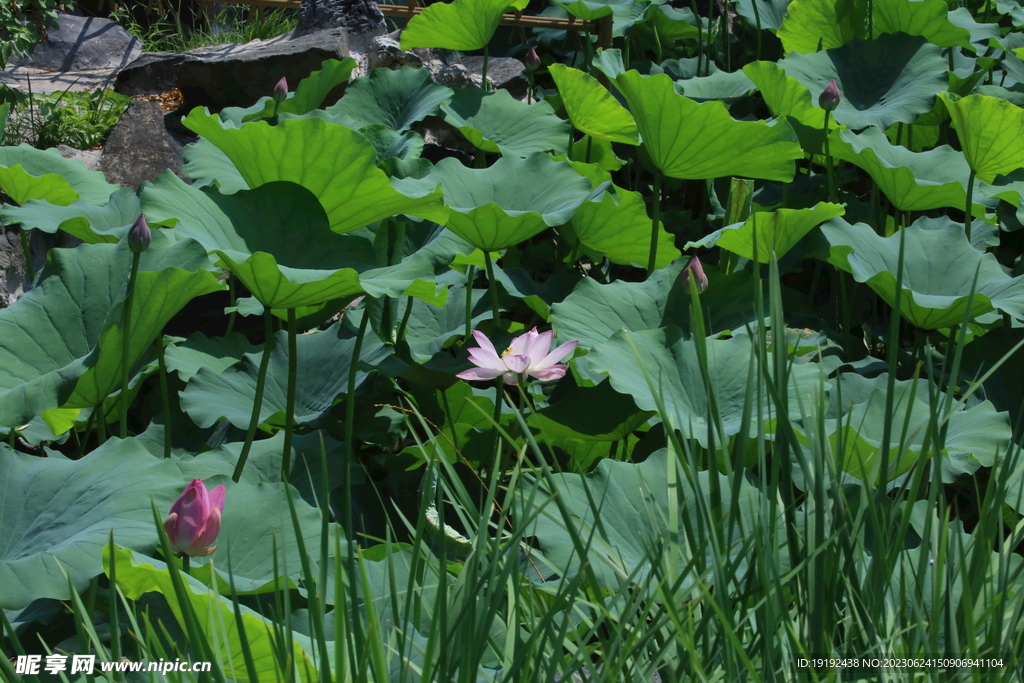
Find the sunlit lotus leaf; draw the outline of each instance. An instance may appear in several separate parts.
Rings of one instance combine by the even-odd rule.
[[[796,52],[806,54],[814,53],[819,49],[829,49],[841,47],[852,40],[867,38],[867,22],[868,0],[794,0],[788,5],[786,14],[777,33],[786,53]]]
[[[929,42],[940,47],[948,47],[957,46],[973,50],[970,32],[966,29],[956,25],[950,21],[948,4],[943,0],[873,0],[873,29],[876,35],[880,33],[904,33],[923,37]]]
[[[38,229],[48,233],[54,233],[61,230],[87,243],[113,243],[119,241],[141,214],[140,203],[135,191],[129,188],[122,188],[112,194],[105,206],[96,206],[79,199],[66,206],[51,203],[42,199],[30,199],[22,206],[3,205],[0,216],[8,224],[19,224],[28,229]]]
[[[285,119],[275,126],[262,121],[248,123],[241,128],[225,128],[217,117],[209,114],[204,108],[196,108],[183,120],[187,126],[214,144],[232,163],[249,188],[284,179],[299,184],[312,192],[324,207],[333,231],[343,233],[368,225],[383,218],[404,213],[443,222],[446,213],[440,202],[440,193],[428,191],[418,196],[408,196],[395,189],[384,172],[377,168],[376,150],[362,135],[346,127],[328,123],[319,118]],[[194,151],[190,173],[194,179],[217,180],[202,172],[201,157]]]
[[[976,270],[979,277],[968,316],[971,320],[996,309],[1024,319],[1024,276],[1014,278],[1004,273],[994,255],[978,251],[967,241],[963,225],[944,218],[922,218],[902,231],[906,239],[900,312],[911,324],[926,329],[940,329],[958,326],[963,321]],[[890,305],[894,304],[900,240],[900,232],[888,238],[881,237],[867,224],[859,223],[852,225],[837,217],[822,225],[822,231],[831,246],[829,260],[833,265],[851,273],[856,281],[866,283]]]
[[[732,252],[744,258],[755,260],[753,250],[755,231],[757,243],[757,263],[769,263],[773,257],[780,259],[810,231],[827,220],[844,214],[844,208],[840,205],[822,202],[809,209],[780,209],[769,212],[757,212],[750,215],[743,224],[725,227],[698,241],[687,244],[687,248],[698,246],[708,247],[717,246]]]
[[[741,71],[733,72],[717,71],[707,76],[676,81],[675,86],[676,92],[696,101],[701,102],[711,100],[735,100],[744,96],[756,87],[748,76]]]
[[[21,426],[40,413],[55,408],[85,408],[97,405],[120,386],[122,355],[122,304],[132,257],[126,243],[83,245],[73,250],[52,250],[39,285],[0,313],[0,426]],[[134,367],[145,355],[168,321],[193,298],[224,288],[214,277],[205,249],[191,239],[170,243],[160,231],[154,231],[151,247],[142,254],[132,309],[129,362]]]
[[[427,7],[418,15],[412,18],[401,35],[400,49],[407,50],[418,47],[439,48],[461,51],[473,51],[486,47],[498,26],[505,11],[511,7],[523,10],[527,0],[456,0],[451,3],[436,3]]]
[[[173,462],[152,456],[132,440],[113,439],[77,460],[60,457],[37,457],[18,452],[0,443],[0,525],[0,609],[19,609],[39,598],[69,599],[69,582],[80,592],[102,571],[101,552],[113,529],[116,543],[149,553],[159,542],[151,511],[151,499],[162,509],[168,509],[181,491],[181,475]]]
[[[254,118],[268,118],[274,115],[275,111],[279,114],[287,113],[301,115],[320,108],[327,95],[338,86],[348,82],[352,72],[358,65],[352,57],[346,57],[341,61],[332,59],[324,61],[320,70],[314,71],[300,81],[288,98],[278,103],[270,97],[262,98],[263,108],[257,112],[246,114],[241,121],[248,121]]]
[[[527,156],[534,152],[546,152],[565,153],[568,144],[569,124],[555,114],[549,103],[542,101],[529,104],[515,100],[507,90],[498,90],[487,93],[478,88],[467,87],[457,90],[450,104],[441,105],[446,121],[460,130],[473,145],[486,152],[510,155]]]
[[[20,206],[31,199],[41,199],[57,205],[65,206],[77,200],[96,206],[104,206],[112,193],[119,189],[116,185],[108,184],[100,171],[88,171],[82,162],[65,159],[56,148],[40,150],[24,144],[0,147],[0,189]]]
[[[435,84],[428,69],[416,69],[405,66],[398,70],[379,68],[372,70],[368,76],[357,78],[348,87],[343,98],[325,111],[331,116],[342,115],[351,121],[354,126],[359,128],[374,124],[383,124],[398,132],[402,132],[425,117],[436,114],[440,105],[451,101],[453,89]]]
[[[973,95],[957,100],[943,94],[941,98],[948,110],[968,164],[982,181],[992,183],[998,175],[1007,175],[1024,166],[1024,110],[1004,100],[992,96]]]
[[[443,187],[446,202],[451,209],[446,226],[478,249],[496,251],[516,245],[548,227],[567,222],[591,192],[590,181],[576,173],[566,162],[554,162],[542,154],[534,154],[527,158],[503,157],[486,169],[469,169],[453,158],[443,159],[426,179]]]
[[[915,153],[904,147],[890,144],[884,133],[876,128],[868,128],[858,135],[848,131],[837,131],[832,134],[830,147],[833,157],[853,163],[867,172],[885,196],[901,211],[920,211],[950,207],[963,209],[966,202],[965,186],[970,170],[963,154],[945,145],[925,152]]]
[[[704,179],[731,176],[758,178],[789,182],[795,174],[795,159],[805,156],[793,130],[784,120],[771,125],[761,122],[735,121],[721,102],[713,101],[700,104],[675,92],[673,79],[666,75],[644,77],[634,70],[619,75],[614,82],[627,101],[639,128],[644,147],[659,170],[667,176],[683,179]]]
[[[633,0],[574,0],[571,2],[561,2],[554,0],[555,4],[561,7],[580,20],[585,21],[592,21],[608,15],[612,14],[614,6],[623,6],[633,4]]]
[[[756,61],[743,67],[743,71],[757,87],[773,115],[790,117],[805,126],[820,129],[824,128],[824,110],[816,106],[812,99],[810,91],[796,79],[788,76],[783,68],[774,62]]]
[[[576,129],[588,135],[610,141],[634,145],[640,144],[636,123],[630,113],[622,107],[598,80],[586,72],[559,64],[554,64],[549,67],[549,72],[555,82],[571,122]]]
[[[300,424],[312,422],[326,414],[338,396],[347,392],[348,375],[355,343],[355,333],[338,323],[327,330],[299,336],[297,340],[298,369],[295,400],[295,421]],[[222,417],[238,428],[247,428],[250,421],[259,365],[263,352],[262,347],[257,353],[245,354],[241,363],[220,373],[209,367],[199,369],[180,394],[182,407],[201,428],[209,427]],[[276,334],[267,376],[259,423],[284,424],[288,376],[288,349],[287,334],[283,331]],[[357,374],[357,381],[360,385],[368,373],[368,369],[380,363],[391,351],[378,340],[369,338],[364,342],[359,362],[361,370]]]
[[[840,102],[832,114],[836,122],[854,129],[875,126],[885,129],[898,122],[913,123],[919,115],[932,109],[937,93],[944,92],[948,86],[946,63],[938,47],[926,42],[924,38],[902,34],[884,34],[873,40],[854,40],[841,47],[811,54],[790,54],[778,63],[786,73],[810,90],[812,97],[817,98],[832,78],[837,81],[841,95]]]
[[[165,348],[165,360],[168,372],[176,372],[181,380],[187,382],[202,368],[209,368],[216,372],[221,372],[241,361],[244,354],[258,352],[259,348],[248,341],[244,336],[236,332],[225,336],[209,337],[198,331],[187,339],[168,344]]]
[[[762,30],[775,30],[781,27],[783,20],[786,15],[790,0],[741,0],[735,5],[737,13],[745,19],[751,28],[756,28],[759,23]],[[755,2],[757,7],[756,14],[754,7]]]

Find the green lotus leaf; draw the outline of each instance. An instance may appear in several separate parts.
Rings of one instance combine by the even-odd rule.
[[[917,154],[904,147],[890,144],[884,133],[876,128],[869,128],[858,135],[848,131],[837,131],[832,134],[830,147],[833,157],[845,160],[858,166],[868,173],[886,197],[901,211],[920,211],[949,207],[962,209],[966,202],[965,186],[970,170],[963,154],[945,145]]]
[[[644,77],[635,71],[628,71],[615,78],[616,85],[627,101],[639,128],[644,145],[654,164],[667,176],[683,179],[707,179],[728,176],[740,176],[789,182],[796,172],[794,160],[805,156],[791,127],[783,120],[771,126],[763,122],[735,121],[721,102],[713,101],[700,104],[676,93],[672,79],[666,75]]]
[[[224,128],[217,117],[197,107],[183,121],[189,128],[210,141],[229,158],[250,189],[275,180],[287,180],[303,186],[315,195],[326,210],[332,231],[343,233],[368,225],[383,218],[403,213],[443,222],[446,212],[440,203],[440,194],[435,191],[412,197],[397,191],[384,173],[376,167],[376,150],[364,137],[352,130],[317,118],[285,119],[274,127],[263,121],[249,123],[239,129]],[[198,179],[215,179],[200,172],[197,163],[190,172],[200,174]]]
[[[716,71],[708,76],[698,77],[676,81],[674,90],[679,94],[700,102],[711,100],[734,100],[746,95],[755,88],[754,84],[748,76],[741,71],[735,72]]]
[[[0,189],[19,205],[24,205],[29,199],[41,199],[57,205],[66,206],[77,200],[96,206],[104,206],[119,187],[107,183],[102,172],[87,170],[82,162],[65,159],[55,148],[40,151],[24,143],[17,146],[0,146]]]
[[[618,441],[626,438],[646,423],[654,412],[639,410],[631,397],[618,393],[606,382],[594,387],[574,387],[558,402],[531,414],[527,422],[541,433],[545,440],[552,438],[574,439],[586,441]]]
[[[737,13],[745,19],[750,27],[755,28],[760,24],[761,30],[776,30],[780,28],[785,17],[791,0],[740,0],[735,6]],[[755,2],[757,7],[756,14],[754,6]]]
[[[912,324],[925,329],[938,329],[956,327],[964,318],[976,268],[978,272],[978,281],[968,318],[972,319],[995,310],[1003,311],[1018,318],[1024,318],[1024,276],[1013,278],[1005,274],[994,255],[980,252],[968,242],[962,225],[945,218],[922,218],[903,230],[906,238],[900,313]],[[831,246],[829,262],[853,275],[856,281],[866,283],[892,306],[895,300],[900,234],[885,238],[878,236],[870,226],[860,223],[852,225],[837,217],[823,225],[822,231]]]
[[[970,41],[980,47],[987,47],[991,39],[998,39],[1003,35],[998,23],[980,23],[974,19],[970,9],[963,7],[958,7],[948,12],[948,18],[951,23],[968,31],[970,35]],[[976,52],[980,51],[975,47]]]
[[[403,133],[398,133],[382,124],[374,124],[360,129],[360,134],[367,138],[374,147],[377,153],[378,166],[387,159],[407,160],[412,161],[418,159],[422,151],[424,144],[422,136],[414,131],[407,131]]]
[[[21,206],[4,205],[0,212],[0,217],[8,224],[18,224],[27,229],[38,229],[48,233],[54,233],[61,230],[87,243],[113,243],[119,241],[142,213],[139,200],[135,192],[129,188],[122,188],[112,194],[105,206],[96,206],[79,199],[66,206],[59,205],[40,199],[30,199]]]
[[[0,443],[0,511],[0,581],[0,609],[19,609],[39,598],[69,599],[69,580],[76,590],[84,590],[94,576],[102,573],[101,552],[113,529],[116,543],[149,553],[159,542],[149,501],[154,500],[160,509],[168,509],[181,491],[180,474],[173,462],[152,456],[132,440],[113,439],[76,461],[60,457],[33,457]]]
[[[220,591],[216,592],[191,576],[179,573],[198,625],[205,635],[220,666],[231,673],[232,678],[242,683],[257,683],[249,677],[245,654],[250,655],[258,680],[273,680],[283,676],[277,648],[285,643],[276,639],[273,622],[249,607],[230,600]],[[119,590],[130,600],[137,600],[147,593],[160,593],[165,598],[181,629],[186,628],[181,604],[166,564],[149,557],[137,557],[128,549],[116,548],[114,552],[114,573]],[[316,647],[308,637],[292,630],[287,645],[296,674],[294,680],[306,683],[315,682],[317,669],[312,659]],[[110,549],[103,549],[96,554],[102,556],[103,570],[111,576]],[[240,613],[244,636],[244,644],[235,613],[236,608]],[[115,534],[115,544],[120,544]]]
[[[777,33],[786,54],[794,52],[806,54],[814,53],[821,49],[831,49],[840,47],[855,39],[867,38],[867,19],[868,5],[867,0],[794,0],[787,6],[787,12]]]
[[[446,121],[460,130],[473,145],[486,152],[508,155],[527,156],[535,152],[546,152],[565,153],[570,129],[569,124],[555,114],[549,103],[542,101],[530,105],[515,100],[507,90],[498,90],[486,93],[482,89],[466,87],[456,91],[450,104],[441,105]]]
[[[601,587],[619,591],[627,577],[646,595],[655,598],[654,584],[663,579],[684,590],[709,582],[716,562],[731,562],[738,581],[744,581],[750,566],[743,556],[747,546],[743,539],[750,529],[763,528],[772,523],[763,517],[767,504],[758,490],[746,480],[740,479],[738,490],[734,491],[728,477],[707,471],[697,472],[693,480],[676,472],[678,511],[670,505],[669,468],[676,468],[676,455],[662,448],[638,464],[602,460],[594,471],[583,475],[563,473],[551,475],[551,492],[557,490],[571,516],[568,520],[558,511],[546,486],[537,496],[517,492],[513,516],[528,528],[524,533],[536,539],[541,561],[561,577],[572,578],[580,573],[582,563],[566,524],[571,524],[588,545],[586,561]],[[705,546],[706,556],[695,561],[702,570],[691,570],[685,579],[677,584],[678,577],[668,577],[650,565],[651,549],[664,542],[668,531],[666,521],[673,514],[696,520],[712,509],[711,477],[717,477],[722,516],[742,520],[738,525],[724,524],[722,551],[732,559],[712,554],[711,546],[702,539],[687,539],[685,530],[679,533],[681,547]],[[785,566],[787,562],[780,552],[777,561]],[[758,552],[779,552],[769,547]],[[527,485],[521,491],[531,491]]]
[[[790,117],[805,126],[817,129],[823,129],[825,111],[813,104],[809,89],[794,78],[790,77],[782,67],[772,62],[756,61],[743,67],[743,72],[750,78],[762,95],[772,114],[778,117],[785,116]]]
[[[941,97],[948,110],[968,164],[982,181],[992,183],[998,175],[1007,175],[1024,166],[1024,110],[1006,101],[993,97],[981,95],[972,95],[956,101],[943,93]]]
[[[756,262],[769,263],[773,257],[780,259],[814,228],[827,220],[845,214],[844,208],[836,204],[822,202],[809,209],[781,209],[769,212],[757,212],[750,215],[742,225],[723,228],[696,242],[688,243],[685,248],[718,246],[747,259],[755,260],[753,250],[754,233],[756,229],[757,249]]]
[[[957,46],[971,50],[975,49],[971,41],[971,34],[967,29],[956,25],[950,21],[949,8],[944,0],[873,0],[873,28],[876,33],[904,33],[923,37],[929,42],[940,47],[950,47]]]
[[[423,12],[409,20],[401,36],[400,49],[404,51],[419,47],[438,48],[467,52],[485,48],[496,30],[506,9],[515,4],[509,0],[456,0],[451,3],[436,3],[425,8]]]
[[[297,425],[312,422],[327,414],[337,397],[347,391],[348,375],[355,344],[354,333],[338,323],[326,331],[300,335],[297,340],[297,375],[295,401],[295,418]],[[247,428],[250,420],[259,364],[263,353],[262,348],[258,353],[245,354],[241,363],[222,372],[202,367],[189,381],[180,395],[182,407],[197,425],[205,429],[224,417],[237,428]],[[284,424],[288,376],[287,334],[283,331],[276,334],[267,374],[262,407],[259,419],[261,424],[273,420],[275,424]],[[390,354],[390,349],[377,339],[368,339],[364,342],[359,361],[361,367],[374,367]],[[361,369],[357,374],[357,383],[361,384],[369,372]]]
[[[844,471],[863,481],[871,480],[870,472],[879,466],[883,448],[884,426],[889,415],[886,411],[886,386],[888,378],[884,374],[871,380],[849,372],[850,377],[843,376],[843,414],[837,419],[826,420],[826,430],[836,459]],[[997,412],[990,402],[986,401],[966,409],[960,408],[950,416],[943,451],[943,481],[950,483],[960,474],[972,474],[982,466],[992,466],[997,453],[1005,453],[1012,435],[1008,414]],[[927,385],[919,386],[913,393],[913,380],[896,381],[891,419],[894,426],[889,445],[890,481],[908,471],[918,460],[928,433],[928,425],[933,413]],[[838,449],[840,436],[843,441],[843,452]],[[898,457],[904,448],[903,458]]]
[[[639,144],[639,136],[637,126],[631,114],[623,108],[600,82],[588,73],[559,64],[554,64],[549,67],[549,72],[556,85],[572,124],[577,130],[599,139],[633,145]]]
[[[634,4],[634,0],[575,0],[571,2],[561,2],[554,0],[554,4],[566,10],[568,13],[582,21],[592,21],[612,14],[614,6],[624,6]]]
[[[660,40],[668,41],[696,39],[701,33],[695,25],[697,21],[690,9],[677,9],[667,4],[652,3],[646,13],[645,17],[649,26],[656,31]]]
[[[590,252],[605,256],[616,264],[646,266],[650,248],[652,220],[648,214],[646,204],[641,194],[613,186],[614,194],[604,191],[596,199],[584,201],[566,226],[566,238],[571,242],[577,243]],[[680,252],[675,246],[673,236],[660,225],[658,235],[658,248],[656,268],[663,268],[680,256]],[[611,176],[605,172],[587,174],[587,164],[576,163],[572,165],[583,175],[587,175],[595,187]]]
[[[619,330],[603,343],[591,349],[587,359],[591,371],[606,374],[616,391],[632,396],[639,409],[658,412],[658,399],[662,401],[666,412],[660,416],[687,438],[694,438],[705,448],[709,447],[709,397],[703,382],[693,381],[701,372],[695,340],[684,336],[679,328],[673,327],[637,331]],[[734,336],[728,339],[708,338],[706,345],[709,378],[726,439],[737,434],[756,435],[758,409],[747,414],[748,424],[744,424],[744,404],[747,398],[753,347],[748,334],[734,331]],[[796,420],[801,417],[800,400],[805,407],[819,400],[819,374],[823,370],[816,363],[793,364],[790,370],[790,418]],[[762,384],[758,390],[764,415],[769,412],[769,398]],[[723,436],[716,432],[714,438],[720,444]]]
[[[606,75],[610,79],[614,79],[626,71],[622,55],[621,50],[617,49],[602,49],[594,56],[592,64]]]
[[[237,332],[224,336],[210,338],[198,331],[187,339],[168,344],[165,348],[165,361],[168,372],[176,372],[182,381],[187,382],[204,367],[219,373],[242,361],[243,355],[257,353],[260,349],[247,340],[244,336]]]
[[[541,153],[526,158],[502,157],[487,169],[469,169],[453,158],[444,159],[437,164],[427,180],[442,186],[450,212],[445,226],[480,250],[496,251],[516,245],[549,227],[566,223],[592,191],[590,183],[565,162],[554,162]]]
[[[303,115],[321,107],[328,94],[337,87],[348,82],[352,72],[358,65],[352,57],[345,57],[342,61],[331,59],[324,61],[320,70],[311,72],[309,76],[301,80],[293,92],[284,101],[277,103],[270,97],[260,99],[264,106],[257,112],[247,114],[240,120],[244,122],[257,118],[269,118],[275,115],[285,113]]]
[[[404,339],[408,343],[411,355],[416,362],[425,363],[437,353],[447,346],[456,337],[460,337],[465,333],[466,317],[466,288],[462,285],[453,285],[450,289],[448,299],[443,308],[425,305],[421,302],[412,302],[413,307],[408,320]],[[492,318],[492,311],[486,290],[472,289],[471,327],[475,328],[479,323]],[[403,304],[401,310],[403,314],[410,302]]]
[[[842,97],[833,114],[835,121],[850,128],[858,129],[873,125],[885,130],[896,122],[913,123],[918,116],[932,109],[937,93],[944,92],[948,85],[945,59],[941,56],[939,48],[926,42],[924,38],[902,34],[884,34],[873,40],[853,40],[841,47],[812,54],[790,54],[778,63],[788,75],[809,89],[813,97],[817,97],[833,77],[837,81]]]
[[[132,256],[125,242],[114,244],[82,245],[72,250],[59,249],[51,251],[39,285],[0,313],[0,426],[19,426],[52,408],[88,408],[99,404],[120,386],[122,355],[122,303]],[[154,231],[151,247],[141,257],[132,311],[129,362],[134,367],[146,354],[166,323],[193,298],[224,288],[210,271],[206,251],[192,239],[170,243],[161,231]]]
[[[372,70],[368,76],[355,79],[348,87],[343,98],[325,111],[332,116],[342,115],[352,122],[352,126],[358,128],[374,124],[383,124],[400,133],[409,129],[412,125],[428,116],[436,114],[440,105],[451,101],[453,94],[452,89],[435,84],[428,69],[416,69],[405,66],[398,70],[379,68]]]
[[[11,107],[11,103],[7,103],[0,105],[0,137],[3,136]]]

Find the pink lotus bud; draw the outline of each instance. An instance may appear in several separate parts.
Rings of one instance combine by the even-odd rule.
[[[225,486],[219,486],[208,492],[200,479],[193,479],[173,505],[168,516],[163,522],[172,550],[190,557],[205,556],[214,552],[217,547],[207,548],[216,538],[220,530],[224,500]]]
[[[151,232],[143,214],[140,216],[128,231],[127,238],[128,244],[130,249],[133,253],[140,254],[149,248],[151,241]]]
[[[834,77],[830,81],[819,97],[818,101],[819,107],[830,112],[836,109],[840,101],[840,93]]]
[[[690,262],[684,270],[681,276],[681,280],[683,287],[688,289],[689,285],[689,275],[692,271],[696,279],[696,283],[699,291],[702,292],[708,287],[708,279],[703,269],[699,258],[695,256]]]
[[[541,65],[541,61],[535,49],[531,48],[524,57],[523,61],[525,66],[528,71],[536,71]]]
[[[286,78],[282,77],[276,85],[273,91],[272,98],[276,101],[280,102],[287,99],[288,91],[288,84]]]

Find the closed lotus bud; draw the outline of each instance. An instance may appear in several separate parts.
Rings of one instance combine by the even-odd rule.
[[[127,238],[129,247],[133,253],[140,254],[150,247],[151,239],[151,232],[143,214],[139,216],[128,232]]]
[[[830,81],[819,97],[818,101],[819,107],[830,112],[836,109],[840,101],[840,93],[834,77]]]
[[[708,287],[708,279],[702,267],[702,265],[698,257],[694,257],[684,270],[681,276],[681,280],[683,287],[688,289],[689,285],[689,276],[691,272],[694,274],[696,283],[699,291],[703,292]]]
[[[174,552],[192,557],[209,555],[216,550],[216,546],[210,547],[220,531],[224,500],[225,486],[219,486],[208,492],[201,480],[194,478],[172,506],[169,514],[164,521],[164,526],[171,548]]]
[[[541,61],[535,49],[531,48],[524,57],[523,61],[525,66],[528,71],[536,71],[541,65]]]
[[[288,86],[286,78],[282,77],[276,85],[273,91],[272,98],[276,101],[280,102],[287,99],[288,91]]]

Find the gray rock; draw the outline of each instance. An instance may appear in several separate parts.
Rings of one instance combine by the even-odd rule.
[[[507,57],[489,58],[488,63],[487,77],[493,89],[508,89],[515,99],[525,99],[527,95],[528,83],[525,67],[520,60]],[[482,87],[482,78],[483,56],[472,56],[464,58],[461,62],[473,82]]]
[[[25,261],[20,241],[19,229],[11,226],[6,226],[0,221],[0,308],[5,308],[9,306],[24,292],[26,285],[26,274]]]
[[[437,48],[416,48],[404,52],[400,46],[400,30],[388,34],[374,37],[369,41],[366,50],[367,71],[374,68],[385,68],[398,69],[405,65],[415,68],[427,68],[432,73],[434,80],[440,84],[461,86],[469,83],[468,79],[463,78],[461,83],[454,83],[451,78],[441,75],[460,59],[458,53],[449,50]],[[352,55],[358,60],[358,55]]]
[[[243,44],[216,45],[178,53],[147,53],[119,73],[115,85],[115,91],[128,95],[162,93],[176,87],[182,91],[187,107],[206,106],[216,110],[228,106],[249,106],[264,95],[269,95],[280,78],[285,77],[291,85],[297,83],[314,71],[320,69],[323,61],[348,56],[348,38],[345,29],[335,28],[300,36],[290,33],[267,40],[259,40]]]
[[[142,55],[142,45],[140,40],[129,33],[112,20],[98,17],[82,17],[61,13],[57,16],[59,28],[50,28],[46,38],[37,45],[30,54],[13,58],[10,64],[60,72],[100,69],[121,69]]]
[[[376,0],[302,0],[299,10],[299,20],[296,32],[302,34],[314,31],[332,28],[345,28],[351,35],[379,33],[383,33],[385,26],[385,19]]]
[[[95,69],[61,72],[26,66],[9,67],[0,73],[0,84],[20,91],[27,94],[30,90],[34,93],[50,94],[67,90],[79,92],[91,92],[97,89],[104,89],[112,87],[118,71],[116,68]]]
[[[100,169],[105,173],[107,181],[136,189],[144,181],[154,181],[165,170],[170,169],[182,178],[183,149],[168,133],[164,121],[164,113],[157,102],[147,101],[135,101],[112,131],[106,143],[100,163]]]
[[[85,165],[87,169],[92,171],[99,170],[101,161],[102,150],[79,150],[62,144],[57,146],[58,151],[65,159],[81,161]]]

